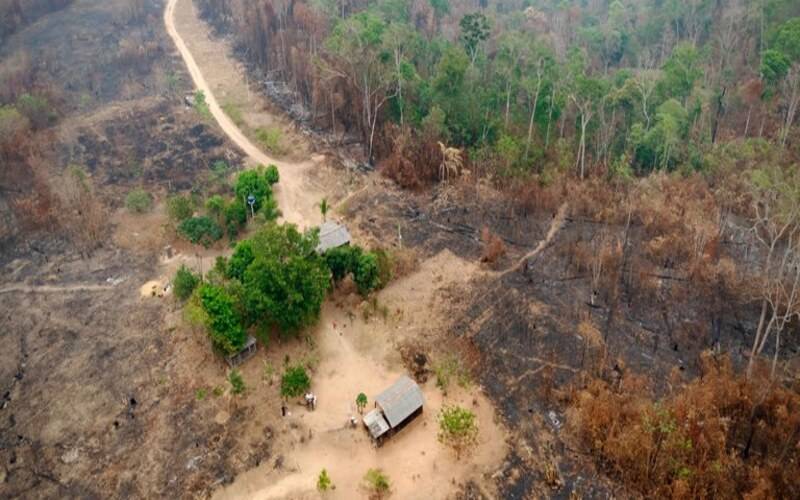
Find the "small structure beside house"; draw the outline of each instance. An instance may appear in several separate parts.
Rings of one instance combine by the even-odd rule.
[[[350,234],[345,226],[332,221],[325,221],[319,227],[319,243],[315,250],[319,253],[323,253],[331,249],[350,244],[351,238]]]
[[[403,375],[393,384],[375,398],[375,408],[363,417],[363,423],[376,443],[381,444],[382,440],[395,433],[423,412],[424,399],[421,389],[410,377]]]
[[[256,338],[249,336],[242,350],[235,354],[226,357],[226,360],[229,366],[233,367],[237,366],[253,355],[257,349]]]

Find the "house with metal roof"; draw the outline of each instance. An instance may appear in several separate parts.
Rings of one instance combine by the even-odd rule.
[[[373,439],[379,442],[383,438],[392,434],[410,422],[417,416],[422,413],[424,402],[423,394],[419,386],[408,376],[403,375],[393,384],[375,398],[375,408],[363,417],[363,422]]]
[[[327,221],[319,226],[319,243],[316,248],[317,252],[322,253],[330,249],[350,244],[351,238],[350,234],[345,226],[332,221]]]

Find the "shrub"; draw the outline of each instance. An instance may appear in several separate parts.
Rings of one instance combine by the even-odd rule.
[[[193,104],[194,108],[203,118],[210,119],[212,116],[206,100],[204,92],[201,90],[197,90],[194,95]]]
[[[256,169],[248,170],[240,173],[235,181],[234,190],[236,195],[237,201],[244,204],[247,197],[251,195],[255,197],[255,201],[253,208],[255,212],[264,211],[270,219],[277,217],[277,207],[272,198],[272,185],[277,182],[278,175],[276,167],[272,166],[266,169],[263,165],[259,165]]]
[[[341,246],[329,250],[325,252],[324,257],[326,263],[332,274],[334,280],[338,282],[344,278],[356,268],[358,260],[362,252],[360,248],[356,246]]]
[[[357,286],[359,293],[364,296],[368,295],[371,291],[377,288],[380,282],[378,259],[374,253],[370,252],[361,254],[358,258],[356,266],[353,272],[355,282]]]
[[[271,186],[279,182],[279,171],[275,165],[269,164],[264,172],[264,176],[269,185]]]
[[[231,390],[233,394],[238,395],[242,394],[246,389],[244,381],[241,374],[237,369],[234,369],[229,372],[228,379],[231,386]]]
[[[224,208],[224,216],[227,234],[229,238],[233,240],[237,235],[246,222],[247,218],[247,209],[241,200],[235,199]]]
[[[370,492],[370,493],[376,497],[381,498],[389,493],[390,489],[390,484],[388,476],[380,469],[374,469],[370,468],[364,476],[364,485]]]
[[[310,378],[305,368],[301,365],[290,367],[288,367],[282,377],[281,384],[281,395],[284,397],[298,397],[304,394],[310,387]]]
[[[467,387],[470,382],[469,373],[463,365],[460,358],[452,354],[446,356],[441,360],[434,364],[433,369],[436,379],[436,384],[445,394],[451,382],[454,378],[460,387]]]
[[[318,477],[317,486],[318,491],[325,492],[333,488],[333,484],[330,477],[327,472],[326,469],[322,469]]]
[[[358,394],[356,398],[356,404],[358,408],[359,412],[363,413],[363,411],[366,406],[368,402],[367,396],[366,396],[363,392]]]
[[[222,238],[223,234],[222,228],[212,219],[206,216],[199,216],[187,219],[180,223],[178,227],[179,233],[192,243],[197,244],[202,244],[205,248]]]
[[[284,154],[285,150],[282,131],[277,127],[269,127],[267,128],[257,128],[255,131],[256,138],[261,145],[270,152],[277,154]]]
[[[173,283],[174,291],[175,295],[179,300],[184,301],[190,297],[200,281],[199,277],[192,273],[185,265],[181,265],[177,271]]]
[[[138,188],[129,192],[126,197],[125,202],[126,207],[130,212],[137,213],[144,213],[149,211],[152,209],[153,201],[152,196],[146,191],[140,188]]]
[[[179,223],[191,217],[194,212],[194,203],[190,197],[179,195],[171,196],[167,201],[167,210],[169,218],[175,223]]]
[[[459,458],[466,449],[473,446],[477,443],[478,426],[475,414],[471,411],[459,406],[454,406],[447,405],[443,407],[438,416],[439,428],[438,438],[441,443],[451,447]]]
[[[219,195],[213,195],[205,202],[206,209],[210,214],[218,218],[222,216],[225,211],[225,200]]]

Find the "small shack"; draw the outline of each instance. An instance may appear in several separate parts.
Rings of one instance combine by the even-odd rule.
[[[345,226],[332,221],[327,221],[319,226],[319,243],[315,250],[319,253],[323,253],[331,249],[350,244],[351,238],[350,234]]]
[[[256,340],[253,336],[249,336],[243,348],[239,352],[226,357],[227,364],[232,367],[236,367],[250,357],[256,352],[257,348]]]
[[[383,439],[395,433],[423,412],[424,399],[420,387],[410,377],[403,375],[397,381],[375,398],[375,408],[363,418],[363,422],[373,439],[380,444]]]

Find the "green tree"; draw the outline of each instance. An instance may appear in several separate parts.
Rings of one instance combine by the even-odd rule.
[[[200,282],[200,278],[193,273],[185,265],[181,265],[177,271],[173,281],[173,286],[175,295],[179,300],[184,301],[190,297],[197,286]]]
[[[236,369],[232,369],[228,375],[228,380],[231,386],[231,392],[235,395],[239,395],[245,392],[246,388],[243,378],[240,372]]]
[[[366,396],[363,392],[358,394],[356,398],[356,404],[359,412],[362,413],[368,402],[367,396]]]
[[[489,21],[483,13],[477,12],[464,15],[459,23],[461,31],[461,40],[467,53],[470,57],[470,64],[473,65],[480,51],[482,43],[488,39],[490,32]]]
[[[248,240],[245,240],[238,243],[227,264],[226,273],[227,277],[243,281],[245,272],[255,258],[252,241]]]
[[[341,280],[356,269],[358,260],[363,251],[357,246],[340,246],[326,251],[323,257],[332,274],[333,279],[337,282]]]
[[[251,195],[255,197],[255,201],[253,207],[255,212],[262,211],[267,215],[267,218],[271,220],[277,217],[277,206],[273,198],[271,186],[275,183],[273,181],[277,176],[277,171],[272,165],[270,170],[260,164],[256,169],[248,170],[240,173],[235,182],[234,189],[237,200],[243,203]]]
[[[281,225],[269,224],[260,230],[252,239],[253,259],[244,271],[243,280],[249,321],[262,327],[277,327],[282,333],[290,334],[311,323],[318,318],[330,278],[330,273],[323,259],[314,251],[319,241],[315,232],[299,233],[294,225],[288,224]]]
[[[692,92],[696,81],[702,76],[701,57],[697,49],[691,43],[683,42],[675,46],[671,55],[663,67],[663,77],[660,83],[663,99],[676,98],[685,104],[687,99]]]
[[[298,397],[307,392],[310,388],[310,378],[305,368],[301,365],[295,365],[297,366],[287,367],[282,377],[281,382],[281,395],[286,398]]]
[[[353,271],[353,278],[360,294],[366,296],[373,290],[377,288],[380,281],[380,275],[377,256],[371,252],[367,252],[360,255],[357,260],[355,269]]]
[[[368,159],[373,160],[374,136],[381,108],[394,94],[389,92],[393,85],[395,75],[389,56],[385,53],[384,36],[387,25],[381,17],[373,12],[367,11],[355,14],[337,22],[325,43],[328,52],[343,64],[330,65],[325,68],[328,73],[342,77],[358,94],[360,103],[358,124],[366,145]]]
[[[444,405],[438,416],[439,426],[438,440],[442,443],[451,447],[459,458],[464,451],[477,444],[478,429],[476,415],[470,410],[457,406]]]
[[[248,211],[243,200],[235,199],[226,205],[224,212],[225,227],[229,238],[232,240],[237,236],[242,227],[246,224]]]
[[[223,287],[203,283],[199,289],[199,294],[202,306],[208,318],[208,326],[209,335],[214,346],[227,355],[235,354],[243,348],[246,341],[246,333],[241,324],[241,319],[238,313],[234,299]]]
[[[207,216],[198,216],[189,218],[180,223],[178,227],[178,232],[193,244],[201,244],[206,248],[223,237],[223,230],[214,220]]]

